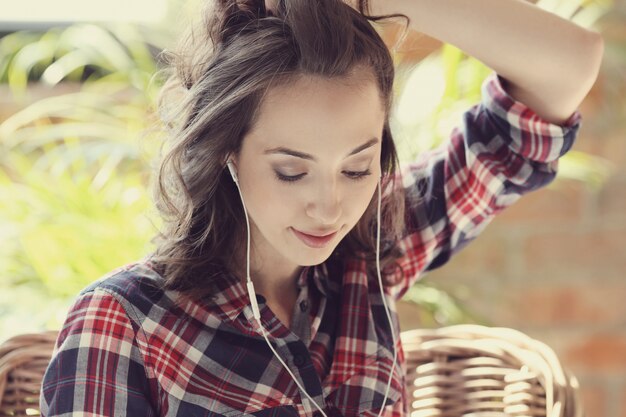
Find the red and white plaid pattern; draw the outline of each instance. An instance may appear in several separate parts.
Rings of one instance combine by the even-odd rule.
[[[275,357],[256,328],[245,285],[228,276],[217,278],[221,290],[216,305],[210,307],[201,303],[181,303],[175,292],[163,292],[158,285],[163,279],[152,267],[149,256],[140,261],[123,266],[88,286],[78,295],[67,316],[42,383],[40,402],[42,416],[150,416],[191,417],[266,416],[321,416]],[[544,121],[525,105],[512,99],[503,89],[499,77],[493,72],[482,85],[482,101],[468,110],[448,141],[402,168],[401,175],[410,215],[406,233],[399,245],[404,250],[400,284],[385,288],[398,343],[400,339],[395,302],[427,271],[441,266],[484,229],[494,216],[525,193],[548,184],[556,175],[557,161],[572,145],[582,119],[578,111],[561,127]],[[343,261],[343,271],[334,272],[327,264],[304,268],[298,282],[300,293],[293,316],[292,330],[285,327],[268,308],[262,295],[257,295],[262,321],[275,348],[314,400],[331,416],[377,416],[382,403],[393,358],[392,341],[376,277],[368,277],[363,263],[349,258]],[[384,417],[402,417],[409,409],[404,377],[404,353],[398,344],[398,358]]]

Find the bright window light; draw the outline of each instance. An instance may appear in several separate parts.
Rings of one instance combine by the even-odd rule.
[[[16,26],[25,26],[41,24],[83,22],[123,22],[156,23],[162,20],[167,12],[167,0],[53,0],[0,0],[0,29]]]

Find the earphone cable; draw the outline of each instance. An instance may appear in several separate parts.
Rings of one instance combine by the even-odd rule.
[[[396,339],[388,307],[386,302],[386,298],[384,293],[382,280],[380,272],[380,241],[381,219],[381,178],[379,175],[378,190],[378,198],[377,221],[377,240],[376,247],[377,257],[376,257],[379,286],[381,292],[381,296],[385,309],[393,341],[393,348],[394,354],[393,361],[385,393],[385,395],[378,417],[382,415],[388,395],[393,374],[395,367],[397,355],[396,344]]]
[[[247,284],[248,292],[254,317],[263,336],[273,353],[290,375],[299,388],[323,415],[324,417],[328,417],[321,407],[315,402],[302,386],[285,362],[283,361],[275,350],[268,338],[265,330],[261,322],[260,313],[255,295],[254,286],[250,276],[250,226],[247,211],[243,197],[234,168],[229,164],[228,166],[241,198],[247,225],[247,265],[246,269],[247,275]],[[393,330],[393,326],[388,307],[386,301],[380,271],[380,240],[381,218],[381,176],[379,176],[378,183],[377,230],[376,255],[376,259],[379,288],[381,292],[381,296],[385,309],[393,342],[394,357],[384,397],[378,417],[382,415],[389,392],[389,390],[395,367],[397,355],[396,344],[396,338]]]
[[[253,315],[263,336],[273,353],[290,375],[299,388],[306,396],[318,409],[322,413],[324,417],[328,417],[321,407],[316,403],[301,385],[289,367],[281,358],[275,350],[268,338],[265,330],[261,322],[260,313],[254,291],[254,286],[250,276],[250,231],[248,214],[241,191],[237,180],[235,182],[241,198],[244,210],[248,232],[247,235],[248,239],[247,246],[247,286],[250,300],[252,305]]]

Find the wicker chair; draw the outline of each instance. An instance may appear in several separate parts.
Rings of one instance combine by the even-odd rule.
[[[408,395],[412,417],[512,417],[533,416],[550,417],[579,417],[583,415],[577,380],[562,368],[554,352],[546,345],[518,331],[506,328],[495,328],[476,325],[458,325],[429,330],[420,329],[402,332],[401,339],[406,358]]]
[[[41,333],[25,334],[12,337],[0,345],[0,417],[9,416],[26,416],[39,415],[39,397],[41,381],[52,354],[58,331],[46,331]]]
[[[401,339],[405,353],[411,417],[544,417],[583,417],[576,379],[562,369],[554,352],[544,344],[512,329],[486,327],[475,325],[461,325],[432,329],[421,329],[402,332]],[[41,380],[51,356],[58,331],[49,331],[40,333],[15,336],[0,345],[0,417],[39,415],[39,396]]]

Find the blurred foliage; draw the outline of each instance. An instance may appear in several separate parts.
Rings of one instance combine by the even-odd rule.
[[[42,283],[52,297],[69,297],[75,295],[87,281],[76,277],[89,279],[101,274],[103,266],[115,266],[127,261],[129,256],[140,256],[146,249],[146,239],[152,232],[152,226],[145,214],[149,207],[143,178],[138,175],[121,175],[111,178],[101,186],[94,186],[93,179],[84,168],[68,169],[52,175],[45,170],[32,168],[32,163],[25,155],[12,154],[14,172],[20,175],[19,181],[13,181],[4,173],[0,173],[0,199],[4,202],[3,219],[9,219],[6,240],[12,244],[2,246],[6,254],[6,262],[2,262],[2,274],[12,286],[32,281]]]
[[[91,87],[104,84],[113,88],[113,92],[118,89],[134,88],[144,91],[154,69],[154,63],[144,37],[138,35],[136,27],[128,25],[111,26],[108,30],[100,26],[89,24],[78,24],[67,28],[53,28],[42,35],[28,32],[15,32],[2,39],[2,50],[5,64],[0,68],[0,81],[7,82],[16,98],[22,98],[29,79],[36,78],[44,85],[52,86],[62,81],[84,81],[89,84],[93,80]]]
[[[155,232],[159,222],[152,209],[148,191],[150,164],[158,148],[152,108],[159,83],[152,78],[156,70],[155,52],[163,49],[161,35],[153,30],[126,24],[103,26],[78,24],[65,28],[54,28],[45,33],[16,32],[0,39],[0,49],[3,53],[0,78],[10,87],[16,108],[23,107],[0,124],[0,222],[2,241],[0,253],[0,292],[7,295],[28,287],[32,299],[51,300],[40,308],[48,312],[53,304],[57,313],[40,316],[36,328],[58,328],[70,303],[81,289],[106,272],[147,254],[150,250],[149,241]],[[21,332],[13,315],[23,313],[17,305],[21,300],[0,297],[0,336]],[[55,86],[49,98],[33,99],[31,86],[34,81],[40,93]]]
[[[60,327],[68,307],[80,289],[115,268],[144,256],[152,249],[148,242],[160,225],[148,195],[151,166],[159,146],[158,124],[153,112],[155,97],[160,85],[153,77],[157,68],[155,57],[173,38],[173,26],[164,21],[159,27],[149,28],[125,24],[109,25],[78,24],[65,28],[54,28],[45,33],[17,32],[0,39],[0,82],[11,91],[16,112],[0,123],[0,273],[0,341],[13,334]],[[414,66],[400,66],[396,84],[397,106],[393,126],[402,160],[407,160],[445,140],[463,112],[480,99],[480,87],[489,69],[451,45],[444,45]],[[457,300],[432,285],[420,282],[404,298],[420,306],[425,324],[434,326],[481,320],[462,308],[463,300]],[[593,183],[601,183],[609,173],[603,160],[573,151],[563,159],[561,175]],[[584,26],[591,26],[611,6],[609,1],[552,1],[541,4]],[[40,92],[53,88],[51,97],[37,99],[32,96],[34,82]]]
[[[465,307],[463,300],[456,296],[440,289],[426,280],[423,280],[414,284],[403,297],[401,300],[416,304],[419,308],[419,316],[420,322],[423,327],[433,328],[445,325],[474,323],[487,325],[487,318],[478,315]]]

